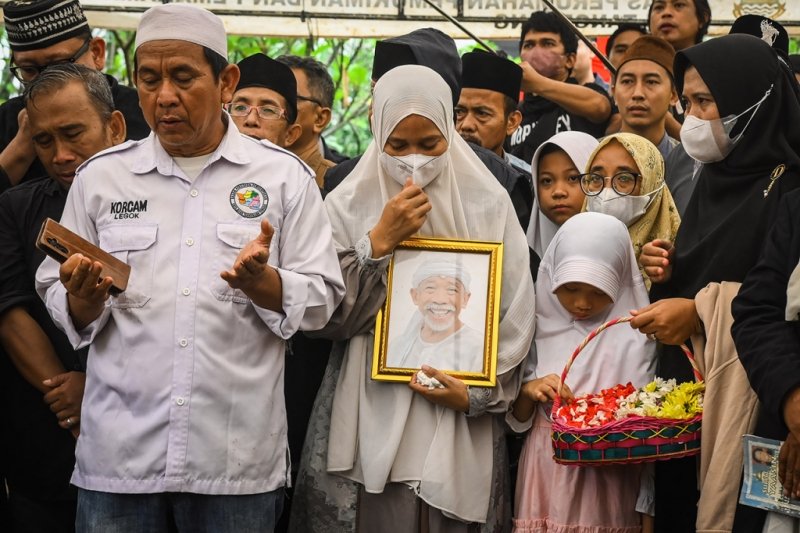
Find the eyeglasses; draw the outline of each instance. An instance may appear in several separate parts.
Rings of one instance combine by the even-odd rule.
[[[236,103],[234,104],[229,104],[227,109],[230,114],[235,117],[244,117],[249,115],[252,109],[256,109],[258,117],[265,120],[275,120],[286,119],[286,114],[284,110],[278,106],[268,105],[254,106],[241,103]]]
[[[591,172],[580,175],[580,182],[583,192],[588,196],[595,196],[601,193],[605,185],[605,180],[610,178],[611,182],[611,186],[616,193],[622,196],[631,195],[636,187],[637,180],[641,178],[641,174],[624,171],[616,174],[609,178],[604,177],[600,174]]]
[[[319,106],[322,107],[326,107],[322,102],[312,97],[302,96],[298,94],[296,97],[298,101],[306,101],[314,103]]]
[[[11,66],[9,69],[15,78],[24,83],[30,82],[43,71],[52,66],[62,64],[73,64],[83,55],[88,51],[91,43],[91,39],[87,39],[79,49],[71,57],[61,60],[55,61],[43,66],[33,65]]]

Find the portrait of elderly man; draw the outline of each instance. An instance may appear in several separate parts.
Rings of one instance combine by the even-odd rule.
[[[410,296],[416,310],[404,331],[390,342],[387,355],[387,367],[418,368],[425,364],[446,370],[480,372],[482,368],[482,358],[484,343],[483,334],[463,322],[460,316],[469,303],[471,295],[471,276],[464,266],[456,262],[444,260],[422,262],[413,275]]]

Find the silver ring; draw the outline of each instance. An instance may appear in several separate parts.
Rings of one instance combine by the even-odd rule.
[[[71,427],[73,424],[71,417],[68,417],[65,421],[68,427]]]
[[[649,334],[647,334],[648,339],[649,339],[652,341],[658,341],[658,340],[655,334],[653,333]]]

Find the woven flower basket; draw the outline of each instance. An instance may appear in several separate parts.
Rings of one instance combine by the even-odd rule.
[[[577,428],[560,423],[555,415],[561,404],[561,399],[558,395],[553,404],[552,441],[555,462],[566,465],[597,466],[651,462],[695,455],[700,452],[700,441],[702,414],[689,419],[669,419],[645,416],[632,416],[597,427],[587,428]],[[611,320],[590,333],[575,350],[562,372],[559,389],[563,384],[574,361],[587,344],[608,327],[631,321],[631,316]],[[685,345],[680,345],[693,367],[695,378],[699,383],[703,379],[692,353]]]

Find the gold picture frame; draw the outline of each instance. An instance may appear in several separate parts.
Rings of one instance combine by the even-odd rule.
[[[410,238],[396,246],[389,264],[386,302],[376,317],[372,371],[373,380],[393,382],[409,382],[422,364],[426,364],[464,381],[467,385],[493,387],[496,383],[497,351],[502,275],[503,243],[430,238]],[[476,349],[482,339],[482,349]]]

